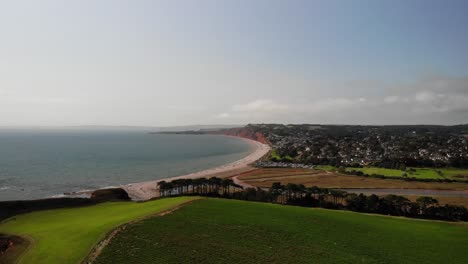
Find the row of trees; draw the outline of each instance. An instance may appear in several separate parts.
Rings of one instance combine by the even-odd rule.
[[[439,205],[437,200],[431,197],[423,196],[419,197],[416,202],[412,202],[405,197],[391,194],[381,197],[374,194],[368,196],[363,194],[348,193],[344,191],[338,190],[315,187],[306,187],[303,185],[291,184],[283,185],[279,183],[274,183],[269,191],[272,195],[273,201],[294,205],[326,208],[333,209],[346,209],[352,211],[371,213],[418,218],[434,219],[454,221],[468,221],[468,211],[465,207],[448,205]]]
[[[267,202],[310,207],[318,207],[332,209],[344,209],[352,211],[418,218],[434,219],[454,221],[468,221],[468,211],[465,207],[448,205],[439,205],[437,200],[431,197],[423,196],[418,198],[416,202],[412,202],[405,197],[396,195],[389,195],[383,196],[348,193],[346,191],[315,187],[306,187],[301,184],[297,184],[289,183],[285,185],[278,182],[272,184],[271,188],[266,189],[256,188],[248,188],[244,189],[240,186],[236,184],[230,179],[222,179],[214,177],[209,179],[204,178],[196,179],[181,179],[168,182],[163,181],[158,183],[161,197],[179,195],[195,195],[245,200],[252,201]]]
[[[189,195],[193,194],[200,195],[207,195],[216,196],[220,195],[225,196],[229,196],[236,192],[243,190],[241,186],[234,183],[233,179],[223,179],[216,177],[210,177],[212,178],[183,179],[179,179],[168,182],[164,181],[158,182],[159,192],[161,197],[176,195]]]

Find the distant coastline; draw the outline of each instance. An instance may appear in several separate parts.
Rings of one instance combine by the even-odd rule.
[[[230,137],[242,140],[251,145],[254,149],[250,154],[240,160],[204,170],[187,174],[160,179],[121,185],[113,185],[100,189],[113,188],[123,188],[129,195],[132,200],[147,200],[158,196],[157,183],[161,181],[169,181],[177,179],[191,179],[207,177],[213,177],[230,178],[234,177],[235,183],[242,185],[234,176],[250,171],[254,169],[251,165],[262,158],[271,151],[271,147],[267,144],[261,143],[261,142],[240,136],[228,135],[221,135],[225,137]],[[53,197],[89,197],[94,190],[82,190],[82,191],[60,194]]]
[[[152,135],[147,131],[86,131],[76,130],[64,131],[60,130],[40,131],[35,130],[7,131],[0,130],[0,142],[2,146],[0,153],[2,170],[0,174],[0,201],[31,200],[49,198],[72,197],[87,197],[95,190],[122,186],[127,184],[150,181],[188,174],[220,166],[237,161],[254,152],[256,147],[247,141],[238,138],[215,135],[200,136],[192,135]]]

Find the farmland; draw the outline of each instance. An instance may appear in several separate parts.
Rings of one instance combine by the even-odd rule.
[[[468,190],[468,184],[464,183],[429,182],[407,181],[392,179],[382,179],[370,177],[362,177],[351,175],[345,175],[329,171],[305,169],[273,168],[264,168],[242,174],[239,178],[249,184],[260,187],[270,187],[272,183],[277,182],[284,184],[290,183],[303,184],[308,187],[312,186],[316,186],[324,188],[361,188],[408,189],[424,189],[447,190]]]
[[[141,203],[127,202],[114,202],[78,208],[42,211],[20,215],[8,219],[0,223],[0,233],[11,234],[17,235],[29,238],[33,244],[30,250],[25,253],[20,260],[20,263],[33,263],[37,264],[44,263],[52,264],[57,263],[80,263],[88,254],[96,243],[103,239],[109,232],[118,226],[136,219],[157,213],[174,207],[181,204],[196,198],[178,197]]]
[[[464,224],[427,221],[335,211],[229,200],[208,199],[195,202],[169,215],[144,220],[129,226],[115,237],[98,258],[96,262],[101,264],[118,262],[125,263],[355,263],[464,263],[468,256],[466,245],[468,241],[468,227]]]
[[[437,179],[444,180],[442,179],[461,180],[468,179],[468,170],[464,169],[448,168],[407,168],[405,171],[396,169],[392,169],[373,167],[366,167],[360,168],[348,167],[344,169],[349,172],[350,171],[359,171],[364,173],[370,175],[374,174],[381,175],[388,177],[404,177],[420,179]],[[337,171],[337,167],[326,165],[318,165],[316,169],[328,171]]]

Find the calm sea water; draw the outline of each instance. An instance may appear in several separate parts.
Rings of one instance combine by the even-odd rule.
[[[206,169],[235,161],[244,157],[253,151],[252,146],[240,139],[221,136],[207,135],[200,136],[194,135],[157,135],[144,132],[102,131],[48,131],[0,130],[0,200],[34,199],[54,196],[59,194],[87,189],[93,189],[130,183],[158,179],[185,174]]]

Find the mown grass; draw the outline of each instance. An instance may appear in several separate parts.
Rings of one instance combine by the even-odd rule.
[[[284,161],[289,162],[293,160],[292,156],[286,155],[283,157],[282,157],[274,150],[273,149],[270,153],[270,160],[280,162],[280,161]]]
[[[230,200],[208,199],[198,201],[164,217],[152,218],[133,224],[117,235],[103,251],[95,263],[116,263],[455,263],[465,263],[468,258],[468,226],[460,224],[414,220],[341,211],[336,211]]]
[[[399,170],[391,169],[372,167],[365,167],[363,168],[346,168],[347,171],[355,170],[356,171],[362,171],[363,173],[371,175],[372,174],[378,174],[390,177],[401,177],[404,172],[405,171]]]
[[[318,165],[313,167],[318,170],[334,171],[338,169],[334,166],[328,165]]]
[[[454,179],[468,179],[468,170],[466,169],[459,169],[451,168],[447,169],[443,168],[445,169],[439,169],[442,173],[445,176]]]
[[[195,198],[182,197],[151,201],[143,203],[127,202],[113,202],[101,204],[93,206],[69,209],[61,209],[37,212],[20,215],[10,218],[0,223],[0,233],[14,234],[27,237],[33,240],[32,248],[25,253],[20,259],[20,263],[33,263],[37,264],[44,263],[50,264],[79,263],[88,255],[92,248],[96,243],[104,238],[106,234],[118,226],[136,219],[166,210]]]

